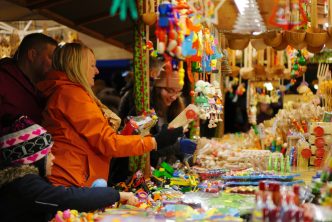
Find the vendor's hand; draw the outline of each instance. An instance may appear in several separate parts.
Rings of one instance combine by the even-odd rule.
[[[195,152],[197,145],[194,141],[191,140],[186,138],[181,138],[179,144],[180,142],[180,149],[181,153],[189,154],[193,154]]]
[[[166,147],[172,145],[176,142],[178,138],[183,136],[183,127],[174,128],[168,129],[168,125],[166,124],[165,123],[162,127],[160,132],[155,135],[154,136],[157,143],[157,147],[158,149]]]
[[[139,202],[137,197],[131,192],[120,192],[120,202],[123,203],[130,205],[136,206]]]

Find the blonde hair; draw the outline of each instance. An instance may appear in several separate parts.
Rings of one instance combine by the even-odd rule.
[[[98,100],[95,96],[88,82],[87,77],[87,67],[86,67],[88,60],[88,51],[94,52],[91,49],[84,45],[80,43],[67,43],[57,47],[53,55],[52,64],[53,69],[64,72],[67,76],[72,82],[80,84],[88,93],[93,99]]]
[[[55,70],[64,72],[67,76],[70,81],[80,84],[86,91],[96,103],[106,119],[108,119],[110,125],[116,131],[119,127],[121,120],[117,115],[110,110],[97,98],[93,92],[91,87],[88,82],[87,77],[87,69],[86,65],[89,63],[88,51],[93,52],[93,50],[84,45],[80,43],[68,43],[57,47],[53,55],[52,64],[52,68]]]

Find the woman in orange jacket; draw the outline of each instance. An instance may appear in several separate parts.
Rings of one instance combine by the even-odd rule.
[[[167,146],[176,142],[178,136],[182,134],[183,129],[179,128],[175,129],[166,129],[153,137],[149,136],[143,137],[139,135],[127,136],[117,135],[117,129],[120,124],[120,118],[106,107],[96,98],[91,89],[94,82],[94,76],[99,73],[93,51],[84,45],[77,43],[69,43],[58,47],[54,52],[52,64],[54,71],[48,73],[45,80],[40,82],[37,86],[40,91],[48,98],[47,106],[43,113],[44,123],[44,127],[52,134],[54,142],[52,149],[55,159],[51,175],[48,179],[55,185],[74,186],[90,186],[96,179],[101,178],[107,180],[109,172],[109,165],[112,157],[123,157],[140,155],[160,147]]]

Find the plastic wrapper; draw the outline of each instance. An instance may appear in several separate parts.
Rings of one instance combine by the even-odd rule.
[[[196,154],[196,164],[201,167],[209,169],[241,169],[252,168],[262,170],[267,170],[269,160],[271,156],[275,159],[276,157],[281,158],[282,154],[278,153],[272,153],[268,150],[249,150],[247,149],[243,150],[233,147],[232,145],[219,143],[216,141],[205,139],[200,139],[198,142]]]

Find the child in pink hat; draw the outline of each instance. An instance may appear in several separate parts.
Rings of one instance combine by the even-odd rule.
[[[51,135],[42,127],[35,123],[25,116],[21,116],[3,130],[0,140],[0,213],[1,221],[49,221],[58,210],[75,209],[79,211],[90,211],[109,206],[118,201],[127,202],[127,204],[135,205],[139,202],[133,193],[121,192],[109,187],[96,187],[90,188],[84,187],[80,188],[76,187],[72,187],[66,188],[62,186],[55,187],[46,180],[46,176],[50,175],[54,157],[50,151],[53,143]]]

